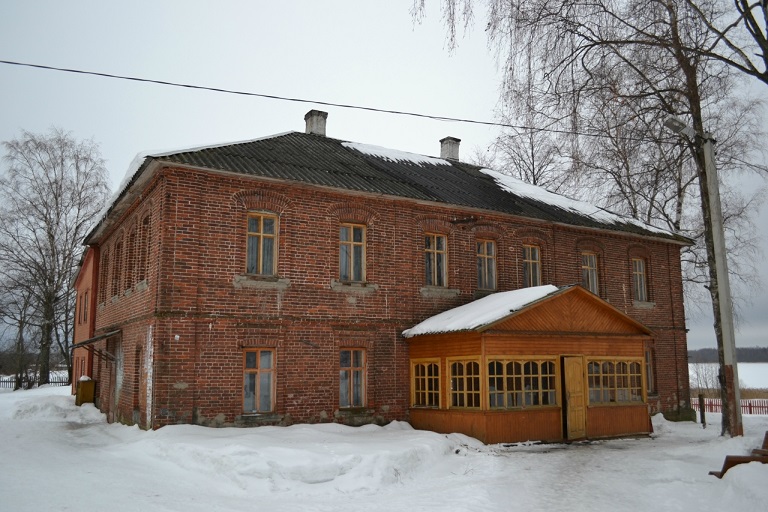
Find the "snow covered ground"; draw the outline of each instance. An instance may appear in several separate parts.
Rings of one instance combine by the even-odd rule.
[[[721,481],[707,474],[709,470],[720,469],[725,454],[744,454],[760,444],[768,425],[768,416],[744,416],[746,436],[734,439],[719,437],[718,415],[707,415],[711,424],[706,430],[693,423],[670,423],[655,417],[653,438],[615,440],[568,445],[485,446],[468,437],[412,430],[406,423],[353,428],[330,424],[309,426],[214,429],[194,426],[170,426],[151,433],[120,425],[109,425],[91,403],[77,408],[67,387],[49,387],[28,391],[0,391],[0,509],[17,512],[64,511],[242,511],[246,510],[295,511],[539,511],[641,511],[764,510],[768,497],[768,466],[754,463],[731,469]]]

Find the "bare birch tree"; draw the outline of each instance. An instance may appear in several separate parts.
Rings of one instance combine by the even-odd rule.
[[[709,43],[704,46],[691,45],[686,51],[694,52],[702,57],[717,60],[740,72],[757,79],[768,85],[768,0],[684,0],[688,7],[710,34]]]
[[[6,153],[4,160],[6,165],[0,177],[0,257],[4,264],[0,268],[0,278],[11,293],[28,293],[32,306],[36,311],[35,319],[40,332],[38,369],[40,383],[47,383],[49,379],[51,350],[57,340],[71,374],[71,344],[74,301],[72,283],[82,251],[82,240],[103,207],[108,191],[105,166],[97,145],[92,141],[78,141],[62,130],[54,128],[47,134],[37,134],[23,131],[20,137],[3,143]]]

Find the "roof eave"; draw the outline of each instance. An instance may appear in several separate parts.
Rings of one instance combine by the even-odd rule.
[[[120,219],[122,215],[133,203],[136,198],[140,197],[145,187],[154,175],[156,171],[161,164],[155,157],[147,156],[142,164],[117,198],[112,203],[105,213],[103,218],[88,234],[85,238],[83,244],[89,246],[94,244]]]

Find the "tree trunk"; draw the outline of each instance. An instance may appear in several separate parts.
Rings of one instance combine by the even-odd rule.
[[[699,135],[704,133],[702,108],[696,59],[690,57],[684,52],[681,37],[678,30],[678,23],[676,9],[672,2],[667,2],[670,26],[672,30],[671,38],[672,49],[686,81],[686,96],[693,124],[693,129],[697,139],[692,147],[696,164],[700,193],[701,208],[704,228],[704,236],[709,276],[709,284],[708,288],[711,298],[717,347],[720,366],[720,374],[719,378],[722,407],[722,424],[721,435],[734,435],[730,419],[730,403],[727,396],[727,389],[723,369],[725,368],[723,335],[722,328],[714,238],[712,230],[710,196],[706,175],[706,164],[703,145]]]

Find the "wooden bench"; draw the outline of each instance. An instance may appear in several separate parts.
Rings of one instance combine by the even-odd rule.
[[[762,448],[759,448],[752,450],[752,455],[761,456],[768,456],[768,432],[767,430],[761,447]]]
[[[752,455],[727,455],[720,471],[710,471],[709,474],[720,478],[731,468],[740,464],[752,462],[759,462],[764,464],[768,464],[768,432],[767,430],[761,448],[752,450]]]
[[[721,471],[711,471],[708,473],[721,479],[729,469],[740,464],[754,462],[759,462],[764,464],[768,463],[768,456],[752,455],[727,455],[726,457]]]

